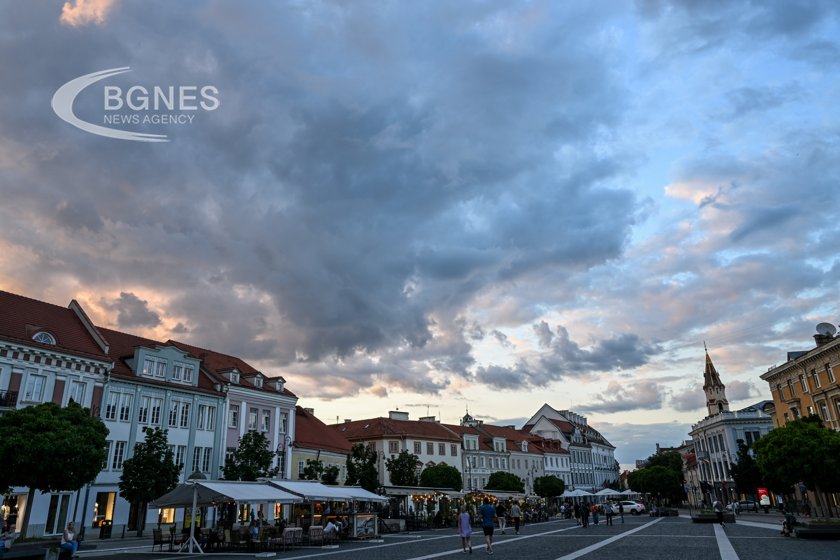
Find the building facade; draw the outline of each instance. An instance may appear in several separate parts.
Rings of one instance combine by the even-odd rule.
[[[836,336],[833,325],[820,324],[820,332],[814,335],[816,346],[808,350],[788,353],[786,363],[772,367],[760,378],[768,383],[772,395],[775,408],[774,421],[775,426],[782,426],[789,421],[813,414],[818,415],[825,426],[840,431],[840,386],[837,379],[840,369],[840,337]]]

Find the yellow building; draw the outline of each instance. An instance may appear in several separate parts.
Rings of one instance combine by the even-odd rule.
[[[814,414],[818,415],[825,426],[840,431],[840,388],[836,379],[840,373],[840,336],[837,336],[835,327],[828,323],[822,323],[817,326],[817,332],[814,336],[816,346],[810,350],[788,353],[786,362],[782,365],[774,366],[760,377],[770,385],[775,407],[774,425],[779,427],[794,419]]]

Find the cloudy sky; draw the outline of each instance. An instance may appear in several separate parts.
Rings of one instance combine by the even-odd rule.
[[[383,415],[395,408],[454,422],[467,410],[489,422],[522,423],[544,402],[583,413],[612,441],[623,466],[686,438],[690,425],[704,416],[702,385],[705,340],[735,408],[770,397],[758,376],[793,350],[811,347],[815,323],[840,321],[834,279],[838,276],[840,33],[835,2],[600,1],[596,2],[262,2],[75,0],[73,2],[0,2],[0,288],[63,305],[75,297],[101,325],[165,340],[171,338],[241,356],[270,375],[282,374],[294,392],[325,421]],[[138,84],[148,91],[211,86],[219,92],[216,110],[142,110],[105,108],[105,86],[125,92]],[[62,121],[51,108],[52,95],[67,81],[99,70],[131,68],[81,91],[72,106],[78,118],[101,126],[169,136],[167,142],[138,142],[93,135]],[[193,115],[186,124],[106,124],[105,117]]]

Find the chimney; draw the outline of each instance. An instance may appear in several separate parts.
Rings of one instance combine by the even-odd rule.
[[[352,419],[346,418],[344,419],[344,423],[351,423],[352,421]]]
[[[314,408],[310,408],[304,407],[303,410],[308,413],[314,416]]]
[[[424,416],[426,417],[421,417],[417,420],[424,422],[432,422],[432,423],[436,422],[435,416]]]
[[[389,419],[396,420],[409,420],[409,416],[408,412],[398,411],[389,411]]]

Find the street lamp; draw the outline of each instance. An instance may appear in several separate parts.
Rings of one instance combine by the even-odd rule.
[[[279,472],[281,480],[286,478],[286,463],[287,449],[292,446],[292,441],[290,435],[286,435],[283,442],[278,446],[277,452],[280,458]]]
[[[195,546],[198,550],[198,552],[203,554],[203,551],[195,538],[195,526],[197,502],[197,489],[198,487],[197,482],[200,480],[206,480],[206,476],[198,470],[197,470],[189,476],[187,480],[192,482],[193,488],[193,496],[191,514],[191,519],[189,545],[189,553],[193,553],[193,547]]]

